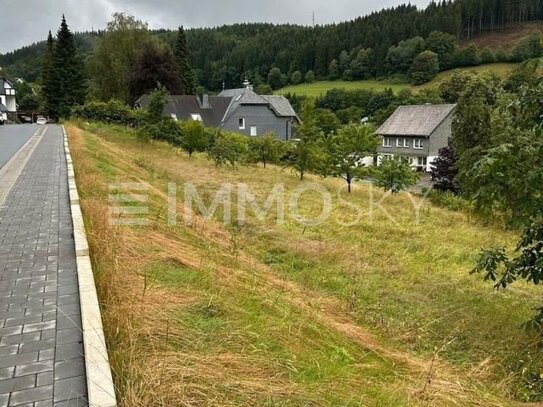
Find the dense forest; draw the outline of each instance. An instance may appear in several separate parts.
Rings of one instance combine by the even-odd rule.
[[[412,43],[402,44],[419,51],[429,48],[412,41],[419,37],[426,39],[434,31],[450,34],[456,39],[469,39],[489,31],[499,30],[517,23],[543,19],[543,0],[458,0],[432,3],[424,10],[411,5],[402,5],[377,12],[342,23],[311,27],[293,25],[251,24],[238,24],[213,28],[202,28],[187,30],[187,37],[191,58],[191,65],[195,70],[198,84],[209,90],[218,90],[224,85],[228,87],[238,86],[244,76],[248,76],[254,83],[267,82],[271,68],[277,68],[280,76],[278,83],[295,82],[299,75],[320,78],[337,76],[360,80],[365,76],[380,77],[406,73],[404,68],[391,68],[390,58],[391,48],[402,58],[406,57],[397,46],[403,41],[411,39]],[[0,65],[13,75],[33,82],[39,80],[42,56],[45,50],[45,41],[0,56]],[[75,38],[78,49],[84,54],[91,53],[96,40],[102,33],[76,33]],[[160,30],[153,33],[173,47],[176,36],[176,31]],[[358,75],[353,71],[352,63],[363,71]],[[370,65],[369,72],[364,74],[364,64]]]

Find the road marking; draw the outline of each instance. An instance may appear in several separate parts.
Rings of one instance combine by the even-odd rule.
[[[34,134],[13,156],[0,170],[0,206],[3,206],[5,200],[33,153],[47,131],[49,126],[46,126],[37,130]]]

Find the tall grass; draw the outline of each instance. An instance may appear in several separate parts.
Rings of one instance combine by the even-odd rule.
[[[388,198],[362,184],[340,200],[336,194],[342,182],[308,177],[333,192],[334,208],[328,223],[306,228],[287,216],[285,224],[276,225],[276,210],[260,221],[250,210],[244,226],[223,226],[219,210],[215,218],[208,221],[195,212],[192,226],[167,226],[167,182],[193,182],[208,204],[223,182],[247,184],[261,205],[276,183],[283,183],[288,195],[300,185],[296,175],[280,168],[241,167],[237,170],[215,167],[200,154],[191,158],[165,143],[140,143],[132,131],[98,124],[73,123],[67,126],[101,300],[107,339],[121,406],[237,406],[241,405],[336,406],[446,406],[450,405],[507,406],[541,397],[542,393],[537,377],[543,366],[538,352],[539,338],[521,329],[542,292],[524,284],[504,293],[495,293],[490,286],[469,273],[479,247],[514,242],[514,237],[497,227],[479,225],[460,212],[453,212],[401,195]],[[111,227],[109,221],[109,183],[122,182],[149,183],[149,225],[133,227]],[[317,194],[304,194],[299,213],[314,217],[322,208]],[[360,221],[349,227],[340,225],[356,218],[352,203],[363,209]],[[384,198],[383,210],[375,210],[369,200]],[[183,210],[181,186],[178,195],[178,212]],[[413,207],[421,205],[417,223]]]

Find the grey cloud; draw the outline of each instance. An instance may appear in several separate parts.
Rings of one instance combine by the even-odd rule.
[[[61,15],[65,14],[73,31],[81,31],[104,28],[111,15],[116,11],[129,13],[148,23],[151,28],[174,28],[180,25],[191,27],[214,26],[239,22],[259,22],[311,24],[313,10],[317,24],[323,24],[348,20],[372,11],[402,3],[402,0],[384,0],[380,2],[369,0],[274,0],[270,1],[256,0],[232,0],[228,1],[216,0],[89,0],[0,0],[2,4],[0,8],[0,53],[5,52],[45,39],[48,31],[56,31],[60,22]],[[410,3],[425,6],[430,0],[415,0]]]

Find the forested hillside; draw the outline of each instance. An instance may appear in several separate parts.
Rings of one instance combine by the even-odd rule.
[[[337,68],[338,77],[347,70],[345,64],[350,65],[363,52],[361,70],[366,63],[370,68],[365,76],[377,77],[406,72],[392,70],[387,57],[391,49],[403,41],[418,37],[427,38],[430,33],[437,31],[450,34],[457,39],[471,39],[484,33],[498,31],[516,24],[543,18],[543,0],[459,0],[433,3],[423,10],[411,5],[402,5],[381,11],[343,23],[312,27],[289,25],[255,24],[239,24],[214,28],[203,28],[187,30],[187,37],[191,55],[192,65],[195,69],[199,84],[210,90],[221,89],[224,80],[226,87],[239,85],[240,77],[248,76],[256,83],[266,80],[272,67],[278,68],[283,81],[290,81],[293,73],[298,72],[304,77],[309,72],[317,78],[327,77]],[[40,62],[44,49],[44,43],[40,43],[0,56],[0,65],[13,75],[22,77],[29,81],[38,81],[41,66]],[[89,54],[99,33],[82,33],[75,35],[79,50]],[[172,45],[175,40],[175,31],[162,30],[154,33]],[[419,50],[419,45],[413,42],[407,45]],[[398,48],[399,56],[403,58],[403,49]]]

